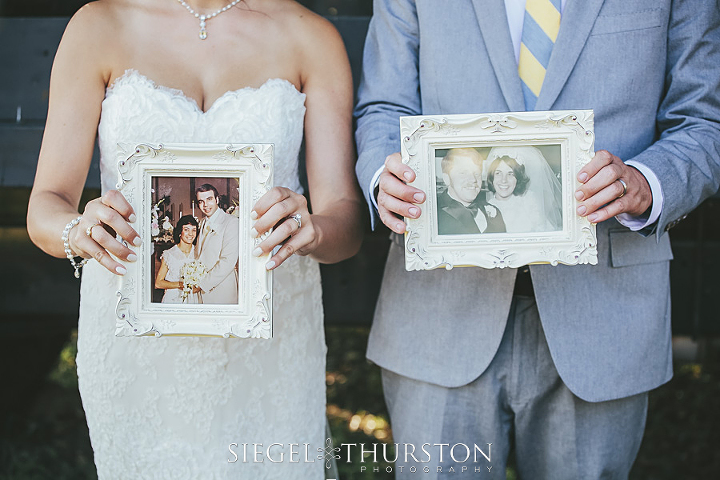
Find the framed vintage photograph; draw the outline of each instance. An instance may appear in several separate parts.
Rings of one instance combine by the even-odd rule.
[[[487,268],[516,268],[524,265],[541,263],[574,265],[598,263],[595,225],[575,213],[578,203],[574,197],[577,173],[594,155],[594,119],[592,110],[525,112],[497,114],[414,116],[400,118],[402,160],[416,172],[416,178],[412,185],[427,193],[419,219],[406,218],[405,261],[407,271],[472,266]]]
[[[126,263],[128,271],[120,280],[116,313],[116,336],[181,335],[264,338],[272,338],[272,273],[264,269],[269,256],[255,257],[251,253],[267,234],[254,240],[250,234],[252,223],[250,216],[252,205],[273,186],[273,146],[268,144],[240,145],[214,144],[187,144],[157,145],[118,145],[118,189],[134,208],[137,218],[134,225],[143,242],[136,250],[138,262]]]

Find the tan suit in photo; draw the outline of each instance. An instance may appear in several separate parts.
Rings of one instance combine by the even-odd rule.
[[[202,221],[197,244],[198,252],[198,260],[203,263],[208,270],[207,274],[200,284],[201,303],[208,304],[237,304],[238,300],[239,221],[237,218],[218,209],[216,215],[218,215],[217,221],[209,222],[208,217]]]

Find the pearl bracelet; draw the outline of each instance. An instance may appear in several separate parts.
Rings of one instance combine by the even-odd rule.
[[[70,248],[69,241],[69,234],[72,229],[80,222],[83,217],[79,216],[67,224],[63,230],[61,238],[63,242],[64,249],[66,256],[70,262],[74,269],[74,274],[75,278],[80,278],[80,270],[90,259],[82,259],[79,263],[75,261],[76,256]]]

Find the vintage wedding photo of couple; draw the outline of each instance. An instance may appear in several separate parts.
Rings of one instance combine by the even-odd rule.
[[[153,246],[152,265],[152,302],[175,304],[237,304],[239,296],[238,269],[239,253],[239,182],[237,178],[220,178],[152,177],[151,241]]]
[[[0,480],[692,480],[720,478],[720,317],[717,312],[720,253],[720,4],[709,0],[0,0],[0,246],[5,264],[0,280],[3,386],[0,398]]]
[[[440,235],[495,233],[523,233],[554,232],[562,229],[560,145],[528,146],[487,147],[466,147],[436,150],[437,229]]]

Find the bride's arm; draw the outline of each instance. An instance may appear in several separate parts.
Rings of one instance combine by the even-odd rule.
[[[260,217],[254,227],[261,234],[283,218],[300,212],[302,227],[298,230],[294,219],[285,220],[260,246],[265,253],[292,235],[270,261],[275,267],[295,252],[312,257],[323,263],[337,262],[356,254],[362,241],[361,213],[363,205],[354,174],[355,155],[352,139],[352,106],[353,94],[351,73],[343,42],[334,27],[323,19],[313,19],[313,23],[301,37],[300,45],[302,58],[302,91],[307,94],[305,124],[306,162],[310,197],[313,213],[309,216],[303,198],[284,189],[275,189],[257,203],[255,211]]]
[[[165,278],[168,272],[168,267],[166,262],[163,257],[161,260],[161,265],[158,271],[155,282],[155,288],[160,289],[182,289],[183,285],[181,281],[175,282],[171,282],[166,280]]]
[[[55,57],[51,76],[48,113],[35,180],[28,207],[27,226],[30,237],[34,243],[47,253],[56,257],[66,257],[61,236],[66,225],[78,216],[78,206],[91,161],[102,102],[109,74],[104,64],[107,54],[98,40],[112,34],[101,29],[96,8],[91,5],[82,8],[69,23]],[[105,248],[120,258],[127,259],[132,252],[118,242],[102,228],[92,228],[93,238],[102,243],[105,249],[86,235],[86,229],[99,221],[111,227],[131,243],[138,235],[125,221],[133,213],[123,196],[112,191],[106,197],[88,202],[82,221],[70,231],[69,240],[72,253],[88,258],[93,256],[111,271],[122,273],[122,265],[110,257]]]

